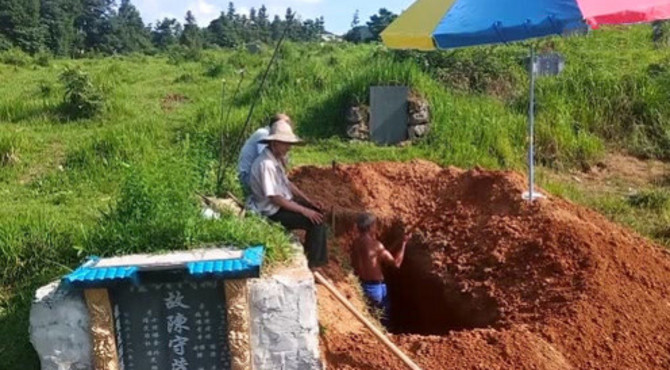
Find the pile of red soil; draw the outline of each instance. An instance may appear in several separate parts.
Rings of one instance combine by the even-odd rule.
[[[330,278],[352,290],[350,279],[346,281],[346,253],[352,236],[354,214],[364,210],[374,212],[381,220],[380,238],[390,250],[395,248],[403,232],[413,231],[403,267],[386,272],[392,306],[392,338],[425,369],[458,368],[612,368],[645,369],[670,368],[670,255],[659,246],[589,210],[553,196],[530,204],[520,198],[527,185],[523,176],[510,172],[442,168],[430,162],[415,161],[408,163],[376,163],[328,168],[303,167],[294,172],[293,180],[307,193],[335,210],[335,239],[331,245],[332,262],[327,271]],[[399,362],[384,353],[381,345],[364,331],[333,330],[324,337],[329,365],[336,368],[403,368]]]

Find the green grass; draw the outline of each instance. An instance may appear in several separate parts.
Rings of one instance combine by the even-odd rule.
[[[562,182],[546,175],[552,171],[544,168],[539,170],[538,177],[538,182],[546,191],[569,200],[586,206],[597,211],[613,221],[626,226],[654,240],[660,244],[670,248],[670,229],[667,225],[670,221],[670,187],[663,184],[650,185],[646,188],[635,190],[629,190],[624,186],[617,185],[618,191],[606,191],[596,188],[583,187],[576,183]]]
[[[36,358],[27,340],[28,308],[35,288],[63,275],[90,254],[106,255],[188,248],[210,241],[240,246],[259,243],[267,245],[270,262],[288,258],[288,237],[282,230],[254,217],[238,220],[226,215],[220,222],[201,219],[195,193],[240,192],[233,170],[226,170],[221,187],[217,183],[217,159],[222,150],[220,136],[225,133],[223,152],[235,154],[241,144],[232,139],[245,136],[274,112],[289,112],[308,145],[294,149],[291,162],[296,165],[386,160],[403,161],[418,157],[460,167],[525,168],[527,80],[523,67],[526,45],[476,48],[429,54],[391,52],[377,45],[286,44],[262,94],[256,97],[258,77],[270,58],[270,50],[254,56],[242,50],[206,51],[197,62],[182,54],[158,56],[129,55],[102,59],[48,60],[11,51],[0,55],[0,230],[0,364],[9,368],[37,368]],[[537,125],[538,161],[553,169],[572,168],[597,161],[607,148],[619,148],[642,156],[670,158],[670,105],[666,104],[670,83],[670,51],[654,47],[649,26],[599,31],[585,37],[539,41],[538,49],[556,49],[566,55],[567,67],[560,77],[539,79]],[[428,138],[410,147],[378,147],[365,143],[349,143],[341,138],[346,128],[343,111],[353,102],[367,103],[369,85],[405,84],[430,101],[434,126]],[[596,208],[619,221],[628,222],[647,234],[663,239],[661,228],[650,230],[640,221],[641,215],[657,215],[659,220],[667,220],[667,201],[653,196],[638,202],[615,199],[591,201],[588,196],[548,184],[550,190]],[[70,66],[87,72],[105,104],[100,113],[91,118],[77,120],[62,116],[63,87],[58,77]],[[241,130],[251,102],[260,99],[247,132]],[[242,67],[246,71],[240,94],[232,100]],[[223,124],[229,108],[231,120]]]

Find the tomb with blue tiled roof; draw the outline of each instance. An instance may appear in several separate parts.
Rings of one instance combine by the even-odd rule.
[[[65,286],[84,290],[91,317],[96,367],[111,363],[117,364],[117,368],[151,370],[175,368],[184,369],[233,369],[234,357],[247,358],[249,349],[242,338],[249,335],[237,329],[232,336],[229,327],[229,316],[239,318],[249,314],[231,313],[231,309],[246,310],[246,279],[259,277],[264,255],[264,247],[257,246],[242,250],[223,248],[212,248],[156,254],[131,255],[106,258],[90,257],[86,262],[62,279]]]

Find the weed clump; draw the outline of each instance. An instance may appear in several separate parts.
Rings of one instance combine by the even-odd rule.
[[[88,74],[77,68],[67,68],[59,77],[65,88],[65,95],[61,107],[62,111],[67,118],[72,119],[92,118],[102,111],[104,105],[104,101],[101,90],[93,84]]]
[[[133,145],[128,142],[128,137],[113,135],[108,133],[92,140],[89,144],[68,153],[65,160],[65,168],[72,170],[83,170],[94,171],[94,166],[99,165],[105,168],[117,165],[117,164],[124,163],[130,158],[129,148]]]
[[[11,166],[19,162],[20,161],[18,151],[18,143],[16,138],[10,137],[8,138],[0,138],[0,167]]]
[[[183,74],[182,74],[176,78],[175,77],[174,83],[186,83],[186,84],[194,82],[195,80],[194,76],[190,73],[185,73]]]
[[[628,202],[631,206],[653,210],[657,210],[659,211],[665,209],[670,203],[670,193],[665,190],[646,190],[632,195],[628,198]]]
[[[219,77],[223,75],[225,71],[225,67],[223,62],[221,61],[210,61],[206,63],[205,64],[205,70],[204,75],[211,78],[215,78]]]

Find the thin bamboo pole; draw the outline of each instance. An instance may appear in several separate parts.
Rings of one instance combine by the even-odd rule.
[[[409,368],[413,370],[420,370],[422,369],[406,355],[392,342],[388,338],[388,337],[377,328],[356,309],[329,281],[318,272],[314,272],[314,276],[319,283],[323,285],[360,321],[385,345]]]

